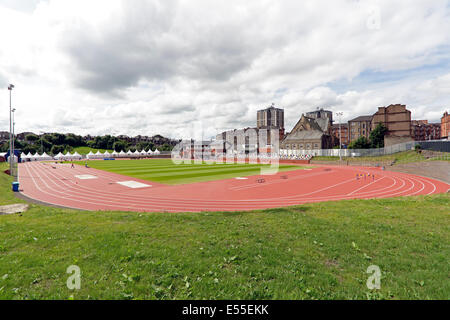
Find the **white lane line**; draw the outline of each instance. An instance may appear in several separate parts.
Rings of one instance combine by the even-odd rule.
[[[363,189],[380,181],[384,179],[386,177],[381,177],[383,178],[374,181],[357,189],[352,192],[347,194],[347,196],[353,195],[354,194]]]

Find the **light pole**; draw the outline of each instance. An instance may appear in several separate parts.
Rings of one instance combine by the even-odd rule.
[[[10,175],[13,175],[13,163],[11,159],[14,159],[14,154],[12,136],[12,106],[11,101],[12,91],[14,87],[13,83],[8,86],[8,88],[10,95],[10,154],[9,158],[10,164]],[[13,158],[10,157],[13,156]]]
[[[14,151],[15,147],[15,121],[14,117],[16,109],[14,108],[11,110],[12,114],[12,148]]]
[[[339,117],[339,149],[340,161],[342,161],[342,151],[341,153],[342,145],[342,140],[341,123],[341,117],[343,114],[343,112],[337,112],[337,116]]]

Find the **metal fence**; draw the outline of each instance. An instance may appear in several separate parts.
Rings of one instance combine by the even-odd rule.
[[[372,149],[324,149],[302,150],[292,150],[280,149],[280,156],[294,156],[311,155],[315,156],[356,157],[373,157],[393,154],[406,151],[414,150],[418,144],[423,150],[429,150],[441,152],[450,152],[450,140],[438,140],[434,141],[415,141],[398,144],[390,146],[384,148]]]

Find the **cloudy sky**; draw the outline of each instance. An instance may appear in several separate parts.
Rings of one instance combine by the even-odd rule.
[[[406,104],[413,113],[413,118],[438,122],[444,111],[450,108],[450,1],[420,1],[292,0],[220,1],[204,0],[0,0],[0,106],[0,130],[8,131],[9,107],[8,83],[14,83],[13,104],[16,109],[16,131],[53,131],[92,134],[163,135],[180,138],[186,138],[194,127],[203,126],[206,136],[229,129],[256,125],[256,111],[273,103],[285,109],[286,130],[290,130],[302,113],[321,107],[344,112],[344,122],[359,115],[373,114],[378,107],[396,103]]]

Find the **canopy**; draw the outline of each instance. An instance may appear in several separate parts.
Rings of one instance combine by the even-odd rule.
[[[157,148],[154,153],[155,154],[159,155],[160,153],[160,152]]]
[[[77,152],[75,152],[72,157],[72,158],[76,159],[80,159],[83,157]]]
[[[107,151],[105,151],[104,156],[111,156],[111,154]]]
[[[53,158],[58,159],[60,159],[64,157],[64,155],[60,152]]]
[[[40,157],[40,160],[52,160],[53,158],[44,152]]]

